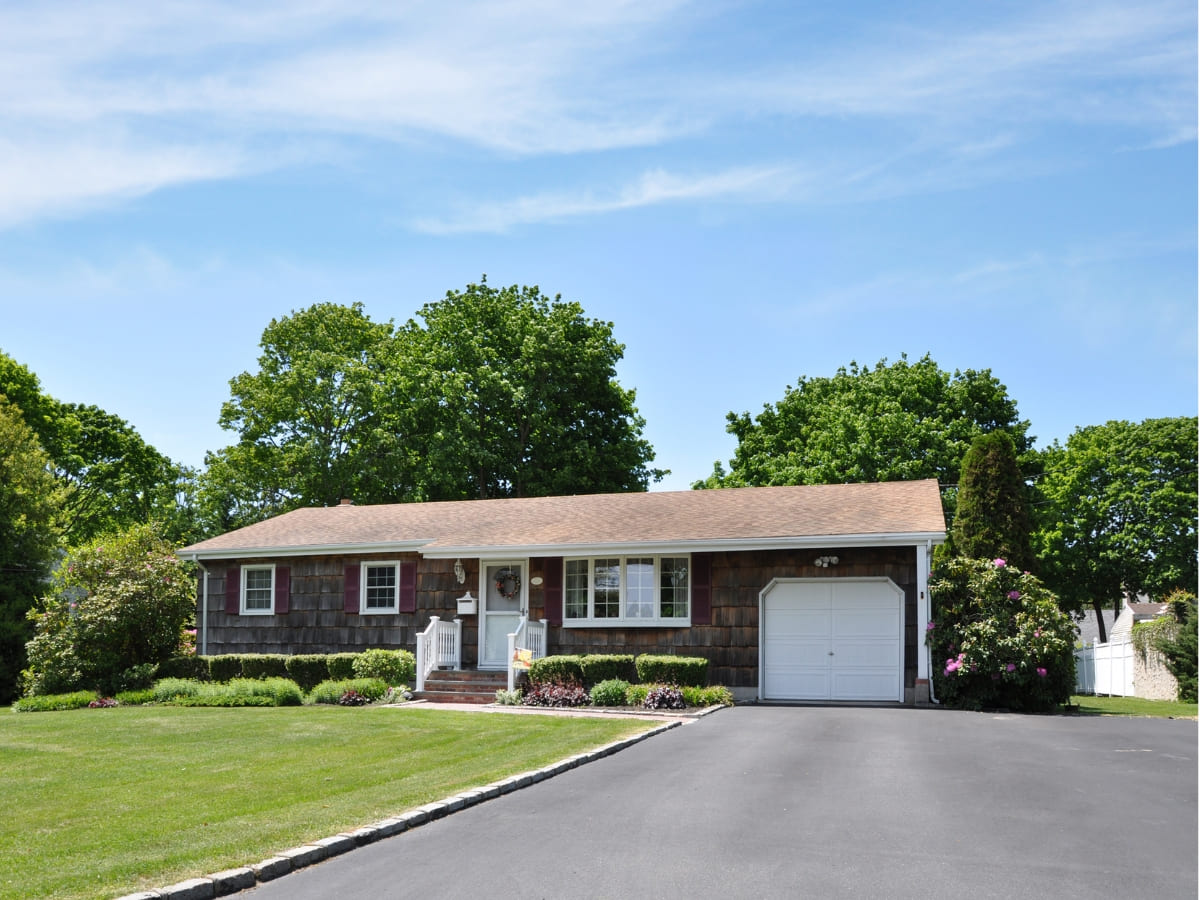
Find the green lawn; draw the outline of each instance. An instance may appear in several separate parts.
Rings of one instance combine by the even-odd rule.
[[[1086,715],[1109,715],[1190,718],[1197,718],[1197,703],[1147,700],[1133,697],[1099,697],[1087,695],[1074,695],[1070,702],[1072,707],[1079,706],[1078,713]]]
[[[632,719],[487,714],[433,710],[320,706],[293,708],[128,708],[0,715],[0,899],[112,897],[259,861],[285,849],[383,819],[393,814],[543,765],[657,725]]]

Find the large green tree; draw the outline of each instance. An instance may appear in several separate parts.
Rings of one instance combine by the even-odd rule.
[[[403,498],[403,436],[384,427],[385,410],[380,390],[393,336],[392,324],[372,322],[360,305],[318,304],[271,321],[262,334],[258,372],[244,372],[231,380],[231,399],[223,405],[219,420],[222,427],[237,432],[239,442],[206,457],[207,472],[201,477],[201,505],[217,528],[240,526],[301,505],[333,505],[343,498],[354,498],[362,502],[381,502]]]
[[[25,615],[43,589],[60,546],[59,516],[68,491],[56,481],[51,469],[51,462],[17,408],[0,395],[0,704],[6,704],[16,697],[18,675],[24,664],[26,644],[33,630]]]
[[[126,421],[93,405],[61,402],[43,392],[38,378],[27,368],[0,351],[0,393],[7,395],[52,461],[53,471],[60,484],[69,489],[61,520],[64,541],[71,545],[154,518],[160,521],[173,537],[183,540],[194,533],[190,513],[179,499],[191,474],[149,445]]]
[[[399,331],[394,368],[388,373],[395,406],[410,437],[419,495],[423,500],[641,491],[666,473],[648,467],[655,454],[641,433],[645,423],[636,411],[634,392],[619,386],[615,368],[625,349],[613,337],[613,323],[586,318],[580,303],[546,298],[536,286],[492,288],[484,279],[425,307]]]
[[[1057,441],[1041,453],[1044,471],[1036,485],[1037,529],[1033,539],[1044,579],[1058,594],[1065,608],[1076,611],[1093,608],[1103,629],[1101,610],[1107,606],[1119,610],[1123,593],[1164,596],[1176,587],[1194,592],[1197,582],[1197,417],[1153,418],[1137,423],[1117,421],[1077,429],[1062,447]]]
[[[953,546],[956,554],[973,558],[1004,558],[1010,566],[1025,572],[1035,567],[1030,540],[1033,525],[1028,487],[1020,472],[1013,443],[1006,431],[992,431],[976,437],[963,460],[953,531]]]
[[[358,303],[348,307],[324,302],[271,322],[263,333],[258,371],[231,380],[232,398],[222,407],[221,425],[238,433],[239,442],[207,456],[207,471],[200,477],[199,508],[210,530],[228,530],[303,505],[332,505],[347,497],[361,503],[641,490],[664,473],[647,467],[654,453],[641,434],[644,423],[634,407],[634,393],[619,386],[614,372],[624,348],[612,338],[612,324],[586,318],[579,304],[543,297],[537,287],[492,288],[484,281],[429,304],[403,326],[373,322]]]
[[[1020,419],[1016,404],[990,370],[942,371],[928,354],[914,363],[904,356],[890,365],[884,359],[871,368],[853,363],[830,377],[802,377],[776,404],[766,404],[758,416],[729,412],[727,429],[739,441],[728,473],[718,461],[711,476],[695,487],[721,487],[868,482],[936,478],[942,484],[949,509],[953,507],[953,490],[959,481],[961,461],[975,436],[1000,429],[1009,434],[1024,465],[1032,445],[1028,422]]]

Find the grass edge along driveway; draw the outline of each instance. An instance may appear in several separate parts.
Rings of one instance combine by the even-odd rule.
[[[621,718],[497,715],[452,711],[322,706],[220,709],[155,707],[0,715],[0,768],[5,784],[0,796],[0,899],[113,897],[260,861],[284,849],[370,823],[423,804],[532,769],[651,728],[660,723]]]

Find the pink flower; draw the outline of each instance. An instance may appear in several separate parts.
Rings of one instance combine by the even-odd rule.
[[[1006,671],[1010,673],[1014,672],[1016,668],[1015,664],[1009,663],[1006,667]]]
[[[1017,600],[1022,596],[1018,590],[1013,590],[1007,593],[1008,599],[1013,600]]]
[[[1036,629],[1034,633],[1034,637],[1041,637],[1042,633],[1040,629]]]
[[[1037,667],[1036,672],[1039,677],[1046,677],[1048,671],[1043,667]]]
[[[927,627],[926,628],[927,632],[935,629],[937,623],[931,622],[927,623]]]
[[[997,558],[993,560],[994,567],[998,568],[1002,568],[1006,566],[1006,561],[1001,558]]]

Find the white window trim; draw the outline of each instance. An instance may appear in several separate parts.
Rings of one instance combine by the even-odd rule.
[[[361,562],[360,579],[360,596],[359,611],[360,615],[395,615],[399,613],[399,598],[401,574],[400,561],[380,560],[371,560]],[[378,607],[368,608],[367,603],[368,577],[367,568],[384,568],[393,567],[395,574],[395,582],[391,607]]]
[[[617,556],[571,557],[564,558],[563,609],[562,628],[574,628],[687,627],[691,625],[691,579],[692,571],[690,554],[630,554]],[[651,617],[628,617],[624,615],[628,599],[627,586],[627,564],[630,559],[643,559],[652,558],[654,562],[654,587],[653,602],[656,615]],[[664,618],[657,614],[662,608],[661,587],[661,562],[663,558],[688,560],[687,616]],[[619,592],[621,616],[604,618],[594,617],[595,598],[594,563],[598,559],[620,559],[620,581]],[[566,578],[566,566],[568,562],[586,561],[588,565],[588,583],[587,618],[567,617],[568,596]]]
[[[275,564],[243,564],[241,568],[240,592],[240,615],[273,615],[275,611],[275,588],[276,584],[275,569]],[[270,592],[270,601],[267,609],[251,609],[247,607],[248,571],[269,571],[271,575]]]

